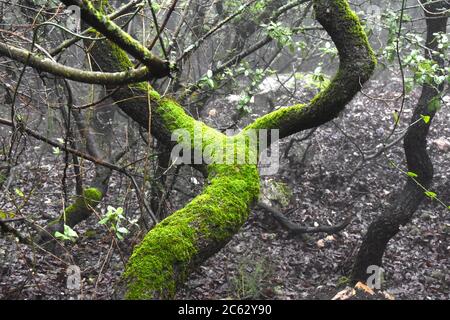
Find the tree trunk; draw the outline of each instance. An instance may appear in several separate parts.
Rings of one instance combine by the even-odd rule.
[[[432,119],[437,110],[430,107],[430,102],[441,93],[444,87],[443,83],[439,85],[424,84],[421,95],[412,117],[410,126],[404,139],[404,147],[407,163],[408,171],[417,174],[416,181],[409,177],[403,189],[392,197],[390,206],[374,221],[370,225],[357,254],[353,267],[351,277],[353,284],[359,281],[366,282],[368,277],[367,268],[372,265],[377,266],[382,266],[382,258],[388,243],[399,231],[399,227],[408,223],[417,209],[426,196],[424,190],[417,182],[427,189],[431,186],[433,175],[433,166],[426,149],[427,137]],[[425,56],[438,64],[440,68],[444,67],[445,62],[439,55],[438,43],[435,37],[435,33],[446,33],[447,16],[438,14],[446,6],[450,6],[444,1],[428,4],[424,3],[426,8],[425,12],[427,28],[426,47]],[[427,123],[420,120],[422,116],[429,116],[431,120]]]

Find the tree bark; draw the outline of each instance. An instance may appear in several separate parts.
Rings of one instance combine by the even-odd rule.
[[[427,143],[427,137],[432,120],[437,110],[429,107],[432,100],[441,93],[444,87],[443,83],[439,85],[424,84],[420,98],[412,116],[411,125],[408,129],[404,139],[404,147],[408,170],[418,175],[417,182],[408,177],[404,187],[392,197],[390,206],[374,221],[370,224],[356,257],[351,274],[351,279],[354,284],[359,281],[366,282],[368,277],[367,268],[372,265],[382,266],[382,258],[388,243],[399,231],[399,227],[408,223],[417,209],[426,196],[424,190],[418,183],[427,189],[431,186],[433,175],[433,166],[426,149]],[[439,55],[440,51],[434,33],[446,33],[448,16],[439,14],[444,7],[450,6],[444,1],[429,3],[424,3],[426,9],[425,13],[426,17],[427,31],[425,56],[438,64],[440,68],[444,68],[445,62]],[[431,120],[427,123],[420,120],[422,116],[429,116]]]

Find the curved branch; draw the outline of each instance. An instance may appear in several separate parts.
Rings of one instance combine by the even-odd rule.
[[[258,119],[243,130],[256,129],[280,129],[280,139],[303,130],[316,127],[335,118],[360,90],[362,85],[370,78],[376,65],[376,59],[357,16],[352,12],[347,1],[341,0],[337,1],[322,0],[313,2],[316,13],[316,18],[331,37],[337,48],[340,61],[339,68],[337,73],[327,88],[321,92],[307,105],[298,105],[282,108]]]
[[[146,235],[143,241],[134,251],[128,262],[122,283],[119,287],[119,294],[131,299],[170,298],[174,296],[177,287],[185,281],[189,272],[227,243],[246,219],[249,209],[259,193],[259,177],[255,165],[223,165],[211,164],[208,168],[210,182],[203,192],[187,205],[164,220]],[[340,70],[331,86],[314,99],[310,106],[298,111],[296,107],[285,109],[289,112],[276,113],[264,118],[246,128],[280,128],[283,136],[311,127],[317,126],[334,117],[356,93],[371,74],[375,66],[375,59],[358,19],[350,9],[346,0],[316,0],[314,3],[318,20],[331,35],[338,48],[341,60]],[[171,132],[175,129],[192,125],[194,120],[181,111],[179,105],[174,104],[172,109],[162,109],[164,99],[158,101],[156,97],[156,118],[162,118],[163,126]],[[217,139],[221,143],[222,135],[208,135],[208,127],[204,125],[208,143],[213,143]],[[199,149],[205,147],[200,143]],[[228,139],[235,139],[239,136]]]
[[[84,71],[73,67],[65,66],[50,59],[41,57],[27,50],[8,45],[4,43],[0,43],[0,54],[22,63],[28,63],[28,65],[40,71],[44,71],[71,80],[79,82],[94,84],[104,84],[117,85],[134,83],[150,79],[153,76],[146,67],[135,69],[129,69],[128,71],[105,73],[106,72]]]
[[[298,225],[289,220],[288,218],[276,209],[259,201],[258,206],[267,211],[270,212],[271,216],[284,228],[292,235],[300,235],[305,234],[320,233],[335,234],[345,229],[349,225],[352,220],[351,216],[346,217],[342,222],[336,225],[330,226],[306,227]]]
[[[137,299],[172,298],[176,290],[186,279],[190,272],[225,245],[245,222],[251,206],[259,195],[259,177],[256,165],[242,164],[215,164],[208,165],[208,184],[202,193],[185,206],[162,221],[146,235],[143,241],[135,249],[128,262],[122,281],[117,289],[118,297]],[[334,117],[356,93],[371,74],[375,65],[375,59],[358,19],[351,10],[346,0],[314,0],[314,6],[318,20],[330,34],[338,49],[341,62],[338,74],[328,89],[319,94],[311,103],[309,107],[291,107],[262,118],[245,130],[265,128],[275,129],[280,128],[282,136],[319,125]],[[209,146],[231,143],[237,152],[247,154],[249,146],[237,144],[241,136],[228,137],[189,116],[177,102],[167,97],[162,97],[146,82],[118,89],[112,96],[118,106],[145,129],[149,128],[149,105],[151,109],[151,133],[164,144],[174,144],[170,135],[177,129],[185,129],[189,136],[177,142],[188,145],[195,150],[202,151]],[[116,71],[134,67],[125,53],[110,43],[105,42],[97,43],[90,50],[101,70]]]
[[[109,18],[113,20],[125,13],[134,9],[139,4],[143,2],[145,0],[133,0],[119,8],[119,9],[111,14],[108,15]],[[49,52],[53,56],[54,56],[60,53],[67,48],[76,43],[82,39],[79,37],[73,37],[71,38],[66,40]],[[85,35],[89,33],[90,32],[94,32],[95,30],[94,28],[90,27],[82,32],[81,35]]]

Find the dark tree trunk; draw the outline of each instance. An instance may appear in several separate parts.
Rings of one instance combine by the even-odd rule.
[[[369,227],[357,254],[351,275],[352,283],[360,281],[365,282],[368,278],[367,269],[370,265],[382,266],[382,258],[388,243],[399,231],[399,227],[408,223],[417,209],[426,196],[424,191],[417,182],[428,190],[433,178],[433,166],[426,150],[427,138],[431,122],[437,110],[430,108],[430,102],[443,91],[443,84],[438,86],[425,84],[411,120],[411,124],[404,139],[404,147],[407,163],[408,171],[413,172],[418,175],[415,181],[410,177],[402,190],[392,197],[391,204]],[[425,58],[434,60],[440,67],[444,67],[445,61],[436,53],[440,51],[434,33],[446,33],[448,16],[438,14],[444,7],[448,8],[449,4],[443,1],[428,4],[424,3],[426,8],[426,17],[427,31],[426,46],[431,50],[425,49]],[[420,121],[422,115],[430,116],[430,122]]]

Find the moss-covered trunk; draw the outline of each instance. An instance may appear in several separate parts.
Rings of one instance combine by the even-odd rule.
[[[259,178],[256,165],[248,164],[220,164],[216,162],[207,166],[208,182],[204,190],[182,209],[177,211],[154,227],[135,249],[127,264],[125,272],[117,291],[119,297],[134,299],[171,298],[175,296],[176,288],[186,280],[190,272],[225,245],[238,230],[246,220],[252,204],[259,194]],[[312,127],[318,126],[334,118],[354,96],[372,73],[376,63],[373,53],[356,15],[351,10],[346,0],[314,0],[314,6],[317,19],[329,34],[338,49],[340,60],[339,70],[329,87],[316,96],[309,104],[283,108],[259,119],[244,130],[244,133],[250,129],[279,129],[281,138]],[[167,97],[163,97],[146,83],[140,83],[123,87],[114,93],[113,98],[122,110],[147,130],[150,126],[152,135],[169,147],[175,142],[171,142],[171,133],[178,129],[185,129],[189,135],[188,139],[177,141],[198,150],[204,150],[210,146],[236,142],[236,137],[228,137],[187,115],[177,102]],[[102,27],[97,29],[107,34],[108,39],[117,43],[106,41],[97,41],[91,52],[102,71],[121,71],[133,67],[124,49],[151,68],[150,56],[143,57],[144,52],[139,52],[139,46],[130,46],[126,40],[109,21],[104,20],[109,26],[107,30]],[[102,20],[97,11],[93,16],[87,7],[81,10],[83,19],[97,27]],[[202,138],[200,142],[193,140],[196,130],[201,132]],[[236,146],[237,152],[247,153],[245,146]],[[62,2],[72,4],[72,0]],[[148,125],[151,113],[151,126]]]

